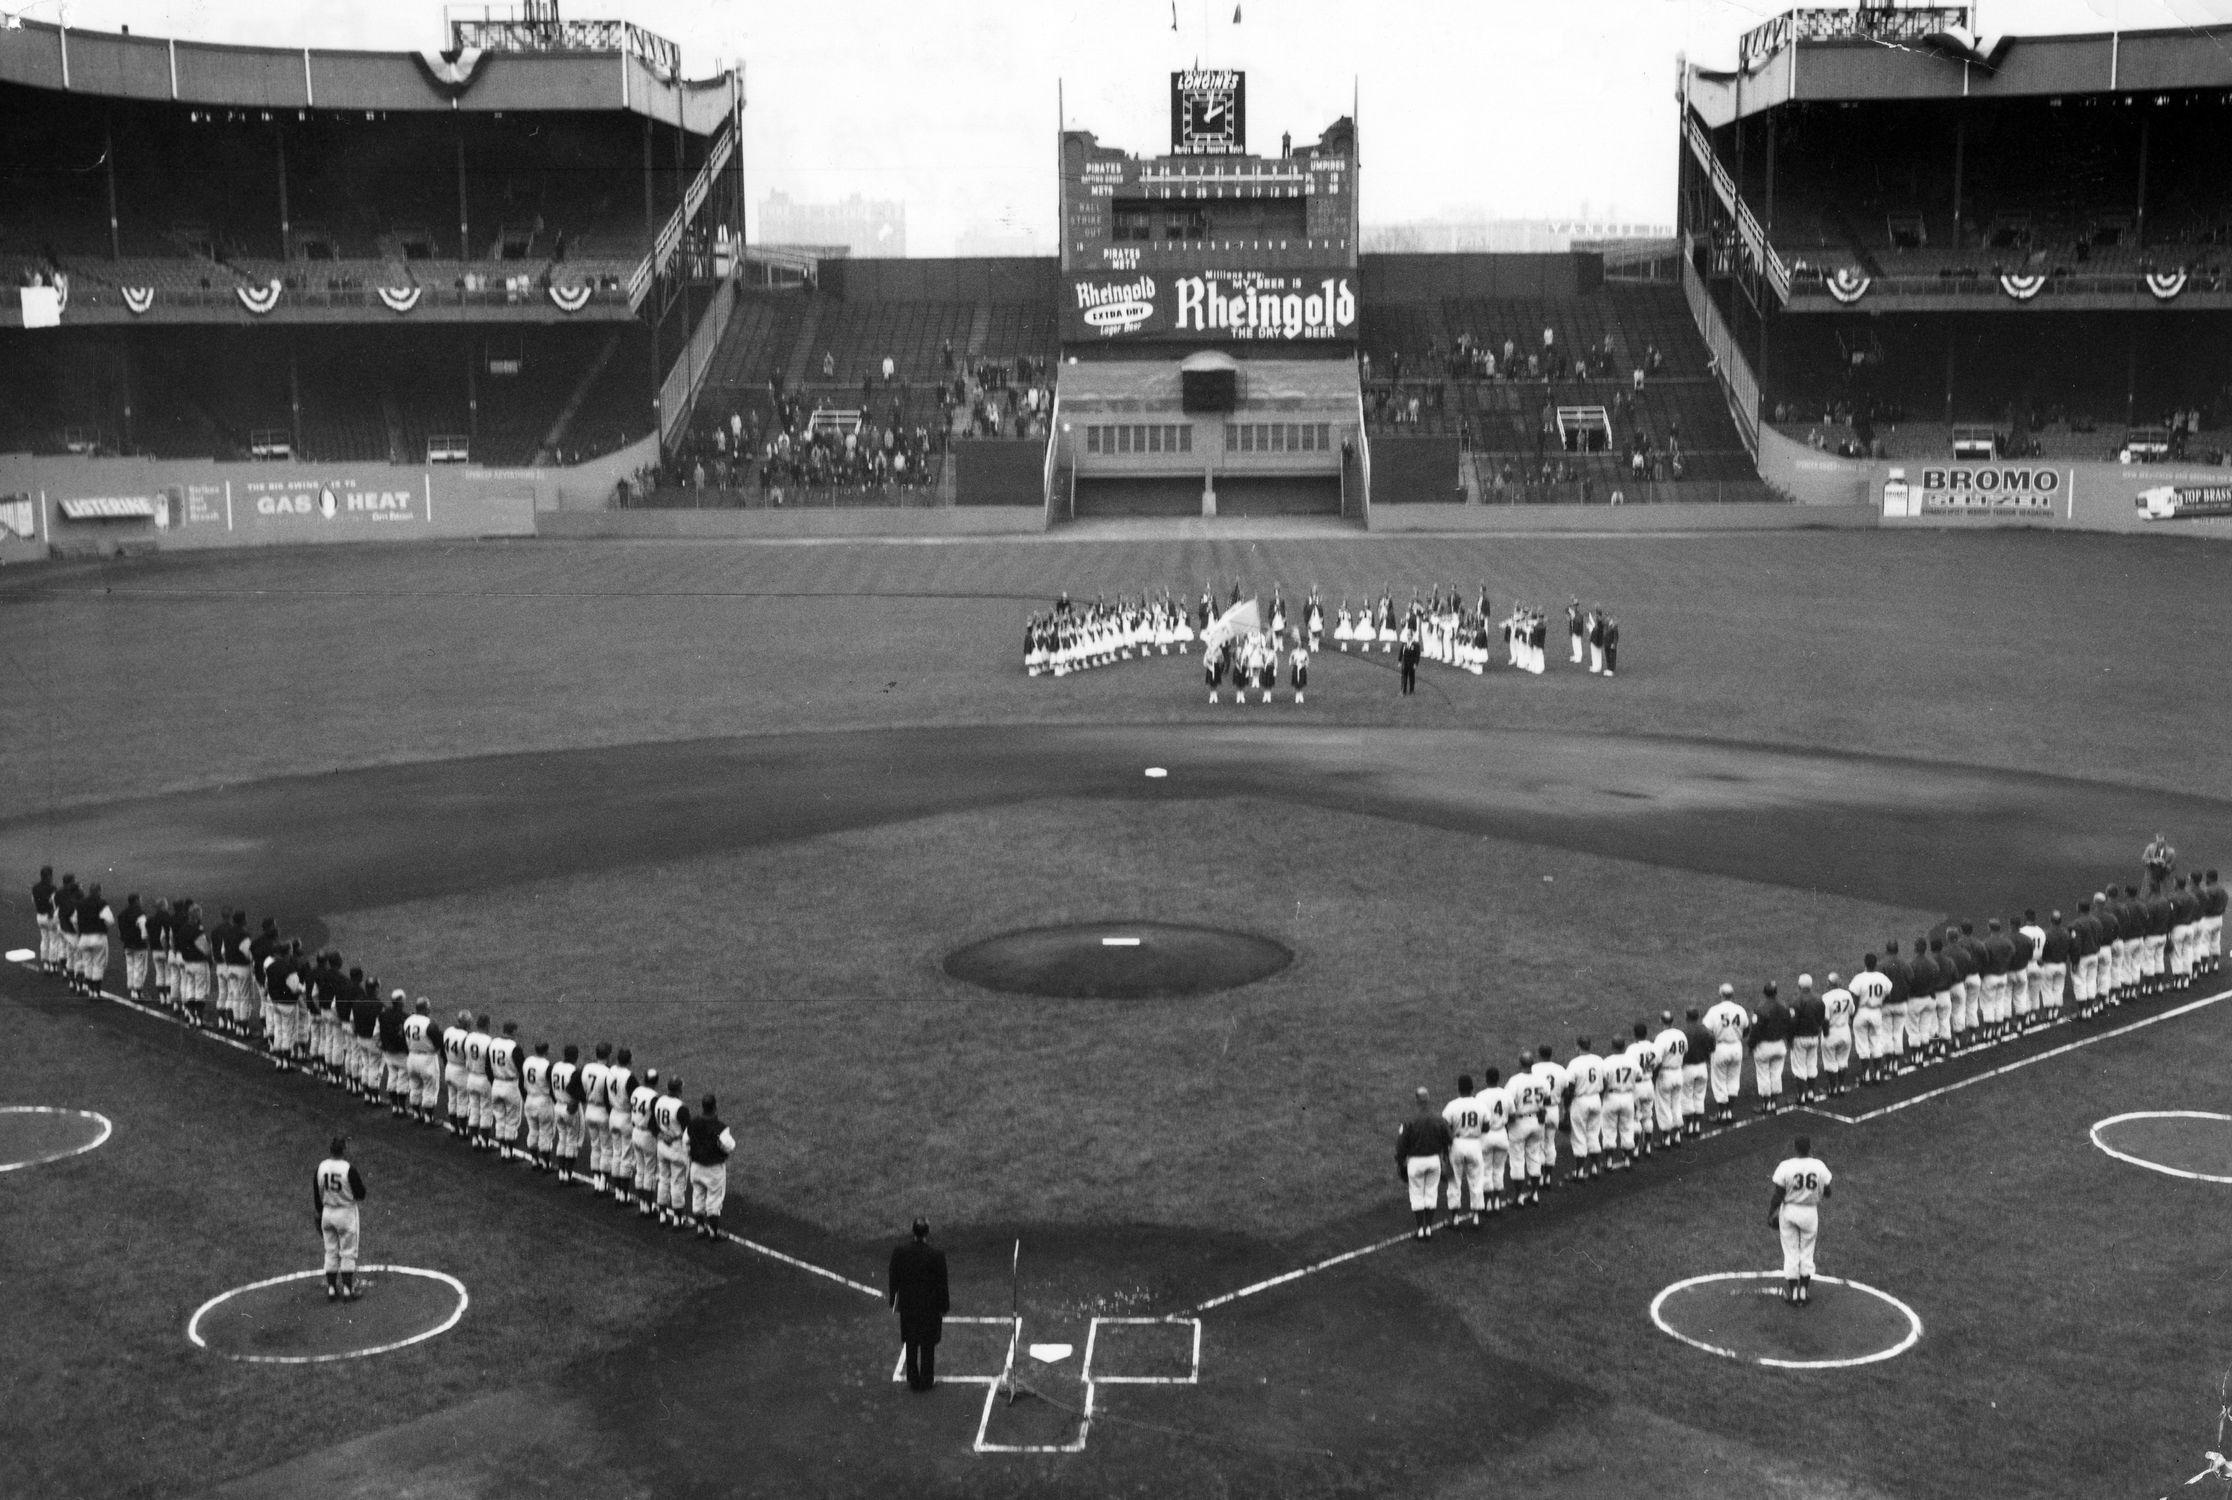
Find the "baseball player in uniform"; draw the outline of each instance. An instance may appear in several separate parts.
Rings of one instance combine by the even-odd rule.
[[[1911,994],[1909,966],[1900,956],[1898,939],[1887,940],[1885,954],[1877,968],[1889,982],[1880,1007],[1879,1054],[1884,1060],[1887,1071],[1908,1072],[1913,1067],[1907,1052],[1909,1042],[1908,1003]]]
[[[2173,986],[2182,987],[2191,980],[2196,968],[2196,940],[2201,909],[2198,893],[2198,877],[2194,877],[2194,888],[2189,890],[2188,876],[2179,876],[2169,897],[2172,913],[2168,944],[2169,979]]]
[[[1964,1042],[1973,1044],[1978,1038],[1982,1023],[1982,973],[1983,947],[1974,938],[1973,923],[1964,922],[1957,933],[1949,927],[1944,938],[1944,956],[1956,969],[1958,976],[1955,1012],[1957,1036]],[[1960,1025],[1964,1015],[1967,1023],[1965,1029]]]
[[[2207,870],[2204,897],[2205,915],[2202,934],[2202,958],[2206,971],[2213,974],[2222,970],[2223,946],[2223,924],[2229,898],[2215,868]]]
[[[352,969],[347,992],[354,998],[355,1007],[350,1017],[352,1038],[348,1040],[351,1071],[357,1082],[357,1092],[369,1102],[377,1102],[385,1084],[385,1070],[380,1038],[380,1020],[383,1010],[379,1000],[377,978],[365,976],[361,969]]]
[[[1530,1071],[1526,1055],[1522,1053],[1519,1065],[1504,1087],[1512,1109],[1507,1128],[1510,1139],[1509,1180],[1512,1206],[1518,1207],[1539,1201],[1538,1183],[1534,1175],[1541,1156],[1538,1140],[1541,1133],[1542,1093],[1540,1079]]]
[[[1568,1130],[1574,1162],[1571,1176],[1579,1181],[1595,1178],[1601,1170],[1604,1116],[1605,1060],[1594,1052],[1588,1037],[1577,1038],[1578,1051],[1564,1066],[1572,1088],[1568,1116]]]
[[[1991,918],[1987,920],[1988,934],[1983,940],[1984,956],[1980,969],[1983,982],[1983,1015],[1987,1038],[1995,1041],[2006,1035],[2011,1012],[2009,986],[2010,971],[2014,962],[2014,945],[2002,932],[1999,919]]]
[[[635,1085],[628,1096],[627,1115],[629,1126],[634,1195],[639,1216],[650,1217],[655,1213],[661,1176],[657,1138],[654,1121],[654,1109],[660,1097],[658,1070],[646,1069],[643,1081]]]
[[[1718,1000],[1705,1012],[1703,1020],[1714,1039],[1709,1066],[1709,1078],[1715,1121],[1725,1125],[1733,1120],[1736,1100],[1740,1094],[1746,1035],[1751,1023],[1750,1013],[1735,998],[1732,984],[1723,983],[1719,988]]]
[[[1396,1154],[1397,1178],[1406,1184],[1414,1222],[1413,1239],[1422,1241],[1432,1236],[1443,1162],[1451,1142],[1447,1124],[1431,1105],[1429,1089],[1421,1085],[1415,1092],[1415,1113],[1399,1130]]]
[[[667,1079],[662,1092],[653,1105],[652,1118],[656,1137],[657,1176],[655,1198],[660,1223],[672,1228],[685,1228],[689,1207],[689,1187],[687,1129],[690,1114],[680,1094],[682,1081],[678,1076]]]
[[[1939,988],[1939,963],[1930,953],[1928,936],[1915,939],[1912,957],[1908,964],[1908,1000],[1906,1008],[1905,1053],[1918,1065],[1926,1065],[1934,1059],[1937,1030],[1936,996]]]
[[[2046,930],[2038,921],[2035,910],[2026,909],[2022,925],[2017,930],[2017,936],[2025,947],[2023,976],[2024,988],[2015,1008],[2025,1030],[2035,1026],[2042,1017],[2046,989],[2045,964]]]
[[[423,997],[418,1000],[414,1012],[404,1023],[404,1035],[407,1049],[406,1066],[409,1082],[409,1114],[421,1123],[432,1123],[440,1092],[441,1072],[429,1001]]]
[[[1751,1034],[1755,1084],[1759,1097],[1757,1108],[1760,1114],[1779,1113],[1786,1105],[1782,1097],[1783,1077],[1792,1031],[1792,1015],[1779,997],[1777,984],[1770,981],[1763,986],[1761,1007],[1754,1019]]]
[[[1942,1059],[1950,1055],[1954,1044],[1954,1023],[1957,996],[1961,983],[1958,965],[1946,954],[1943,938],[1933,937],[1929,940],[1928,951],[1936,987],[1930,998],[1932,1047],[1935,1057]]]
[[[484,1013],[478,1017],[467,1034],[465,1046],[465,1085],[467,1101],[468,1133],[475,1150],[494,1149],[489,1053],[493,1038],[489,1032],[491,1018]]]
[[[621,1047],[606,1072],[606,1090],[609,1119],[607,1141],[607,1172],[614,1201],[625,1204],[633,1202],[635,1195],[635,1168],[631,1120],[631,1101],[637,1085],[632,1066],[632,1052]]]
[[[209,934],[212,950],[216,1008],[222,1027],[237,1034],[245,1032],[245,1002],[248,997],[249,966],[246,947],[249,935],[245,925],[245,915],[221,910],[218,921]]]
[[[137,893],[131,893],[118,917],[119,938],[125,956],[125,983],[127,997],[136,1002],[144,1000],[149,978],[151,944],[148,913],[142,908]]]
[[[335,1136],[330,1143],[329,1156],[315,1168],[313,1185],[314,1223],[324,1244],[324,1269],[328,1301],[355,1300],[359,1294],[355,1276],[360,1245],[360,1205],[367,1195],[362,1176],[348,1159],[348,1142],[346,1136]]]
[[[1488,1212],[1499,1212],[1505,1205],[1506,1187],[1512,1153],[1509,1129],[1511,1106],[1509,1094],[1500,1084],[1500,1070],[1490,1066],[1485,1072],[1483,1085],[1475,1096],[1480,1116],[1484,1190]]]
[[[1451,1134],[1451,1171],[1446,1193],[1453,1226],[1478,1227],[1484,1206],[1485,1157],[1482,1141],[1484,1127],[1480,1103],[1470,1074],[1459,1076],[1457,1096],[1444,1106],[1442,1116]]]
[[[1556,1187],[1557,1144],[1565,1117],[1567,1096],[1571,1081],[1567,1071],[1555,1061],[1550,1045],[1541,1045],[1530,1070],[1538,1080],[1542,1103],[1542,1128],[1538,1142],[1539,1170],[1531,1173],[1539,1187]]]
[[[1882,1005],[1884,995],[1889,991],[1890,982],[1877,968],[1877,955],[1870,953],[1865,956],[1863,971],[1854,976],[1849,986],[1855,1005],[1853,1024],[1854,1050],[1860,1064],[1861,1082],[1870,1083],[1881,1080],[1885,1075],[1880,1043],[1883,1026]]]
[[[1699,1008],[1691,1007],[1686,1012],[1682,1029],[1685,1042],[1682,1070],[1682,1106],[1684,1133],[1689,1138],[1701,1138],[1708,1115],[1710,1060],[1715,1047],[1715,1034],[1704,1024]]]
[[[110,928],[115,920],[114,912],[103,896],[101,884],[95,881],[88,889],[78,908],[77,925],[77,970],[82,993],[96,999],[103,993],[110,954]]]
[[[555,1145],[555,1109],[551,1091],[551,1064],[548,1041],[537,1041],[532,1052],[521,1064],[521,1086],[526,1137],[525,1155],[536,1172],[550,1171]]]
[[[2042,1023],[2050,1026],[2060,1019],[2068,992],[2072,934],[2059,910],[2053,910],[2040,944],[2040,998]]]
[[[1784,1253],[1784,1297],[1791,1305],[1804,1306],[1810,1299],[1810,1282],[1815,1273],[1815,1254],[1818,1238],[1820,1204],[1830,1193],[1832,1175],[1826,1166],[1812,1155],[1810,1138],[1802,1136],[1795,1139],[1793,1156],[1780,1163],[1772,1175],[1775,1191],[1771,1206],[1771,1222],[1778,1230]]]
[[[502,1025],[502,1034],[490,1040],[487,1051],[489,1082],[488,1124],[494,1148],[502,1159],[513,1159],[524,1155],[518,1143],[524,1119],[523,1097],[520,1085],[522,1050],[516,1036],[517,1022],[508,1020]]]
[[[391,992],[389,1003],[377,1020],[383,1085],[391,1112],[396,1118],[404,1118],[409,1114],[412,1086],[408,1063],[409,1052],[405,1030],[409,1017],[404,990],[398,989]]]
[[[1657,1080],[1659,1072],[1659,1056],[1645,1021],[1637,1021],[1632,1028],[1633,1039],[1626,1049],[1635,1066],[1635,1081],[1632,1086],[1635,1100],[1635,1136],[1639,1155],[1649,1156],[1654,1148],[1657,1111]]]
[[[1614,1048],[1604,1053],[1604,1082],[1602,1092],[1602,1120],[1600,1138],[1603,1154],[1618,1158],[1610,1165],[1623,1171],[1631,1166],[1636,1143],[1636,1091],[1641,1079],[1634,1056],[1629,1050]]]
[[[471,1012],[460,1010],[455,1023],[443,1031],[444,1081],[448,1116],[445,1128],[451,1133],[469,1139],[471,1135],[471,1107],[467,1089],[468,1045],[472,1023]]]
[[[70,992],[74,994],[80,991],[77,942],[77,914],[84,895],[73,874],[66,873],[54,897],[54,914],[56,923],[58,956],[56,971],[64,976]]]
[[[1655,1109],[1654,1130],[1658,1143],[1670,1147],[1679,1145],[1685,1136],[1683,1090],[1688,1041],[1687,1033],[1676,1025],[1671,1011],[1662,1011],[1661,1028],[1652,1041],[1659,1060],[1655,1079]]]
[[[1852,1024],[1856,1006],[1853,995],[1843,984],[1835,970],[1826,975],[1822,1002],[1825,1026],[1822,1048],[1822,1065],[1830,1093],[1841,1095],[1853,1088],[1850,1070],[1854,1049]]]
[[[609,1164],[610,1126],[608,1090],[611,1049],[609,1043],[596,1044],[592,1060],[583,1065],[579,1078],[583,1096],[582,1129],[588,1156],[586,1182],[596,1192],[610,1192]]]
[[[63,960],[59,921],[56,908],[57,887],[53,884],[53,868],[44,865],[31,889],[37,935],[37,960],[40,971],[50,974],[60,972]]]
[[[300,978],[296,971],[291,954],[280,952],[266,965],[261,979],[265,992],[264,1014],[267,1028],[267,1046],[275,1068],[282,1071],[292,1070],[296,1066],[300,1048],[301,1014]]]
[[[689,1192],[688,1210],[694,1233],[717,1241],[721,1236],[720,1221],[727,1185],[727,1162],[737,1149],[734,1136],[718,1115],[716,1096],[709,1094],[702,1097],[699,1111],[687,1121],[687,1141]]]
[[[580,1159],[584,1134],[584,1110],[587,1096],[577,1047],[569,1043],[550,1071],[549,1082],[553,1108],[553,1163],[560,1181],[569,1182],[581,1175]]]
[[[1289,655],[1289,664],[1295,704],[1305,703],[1308,670],[1311,652],[1298,632]]]
[[[1799,1103],[1809,1103],[1817,1100],[1822,1040],[1826,1030],[1825,1008],[1815,992],[1811,974],[1801,974],[1798,981],[1798,991],[1792,1006],[1792,1033],[1789,1066]]]
[[[209,953],[198,908],[188,900],[175,909],[171,937],[176,958],[175,973],[177,991],[191,1023],[198,1028],[206,1026],[204,1014],[210,987]]]

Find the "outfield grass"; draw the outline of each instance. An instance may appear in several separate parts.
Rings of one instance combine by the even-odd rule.
[[[334,917],[335,941],[452,1004],[519,1018],[525,1037],[632,1045],[638,1065],[680,1071],[689,1094],[717,1089],[746,1141],[738,1180],[752,1198],[845,1234],[887,1233],[919,1206],[945,1222],[1162,1223],[1283,1234],[1386,1200],[1388,1139],[1418,1083],[1452,1095],[1458,1073],[1512,1067],[1520,1047],[1611,1035],[1664,1008],[1706,1003],[1724,978],[1755,987],[1927,923],[1927,913],[1365,817],[1247,799],[1036,803],[917,820],[687,862],[621,869]],[[1011,928],[1128,917],[1232,927],[1284,941],[1299,957],[1285,973],[1236,991],[1189,1000],[1086,1002],[993,995],[947,977],[939,966],[950,949]]]
[[[1570,593],[1609,603],[1624,622],[1622,675],[1613,685],[1557,668],[1544,679],[1475,681],[1430,668],[1417,698],[1398,699],[1393,673],[1330,662],[1309,708],[1310,723],[1488,726],[1718,737],[2042,771],[2176,790],[2232,784],[2232,754],[2197,683],[2222,670],[2221,642],[2194,627],[2186,605],[2222,595],[2226,552],[2206,541],[2002,532],[1976,534],[1827,532],[1657,538],[1383,538],[1246,542],[1039,540],[928,545],[466,544],[169,557],[24,572],[0,585],[11,650],[0,669],[0,809],[17,813],[141,792],[359,765],[542,748],[803,728],[1042,722],[1194,722],[1210,712],[1189,675],[1127,668],[1057,681],[1027,679],[1019,666],[1022,621],[1064,588],[1075,597],[1166,587],[1191,600],[1206,580],[1338,599],[1449,585],[1559,608]],[[177,671],[181,651],[207,669]]]

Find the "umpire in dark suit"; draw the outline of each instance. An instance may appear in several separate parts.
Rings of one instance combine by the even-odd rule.
[[[950,1308],[946,1254],[928,1244],[929,1224],[917,1218],[912,1225],[912,1241],[894,1249],[890,1260],[888,1300],[898,1313],[904,1350],[905,1372],[910,1389],[927,1392],[935,1384],[935,1352],[942,1333],[942,1320]]]

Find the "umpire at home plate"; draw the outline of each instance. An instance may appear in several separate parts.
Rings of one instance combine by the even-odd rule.
[[[899,1315],[907,1382],[912,1390],[925,1393],[935,1385],[935,1352],[942,1333],[942,1321],[950,1306],[946,1257],[943,1251],[928,1245],[929,1223],[919,1218],[912,1223],[912,1241],[895,1249],[890,1260],[888,1299]]]

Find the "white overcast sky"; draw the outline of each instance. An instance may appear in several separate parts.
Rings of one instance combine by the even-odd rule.
[[[1247,0],[1238,26],[1232,0],[1175,0],[1147,0],[562,0],[566,15],[624,15],[679,42],[692,75],[741,58],[747,67],[749,188],[755,204],[770,188],[821,201],[857,194],[906,201],[910,252],[943,255],[971,224],[1008,222],[1033,229],[1052,252],[1057,82],[1063,85],[1067,122],[1135,152],[1167,147],[1167,71],[1195,63],[1248,70],[1250,147],[1275,149],[1282,130],[1308,142],[1359,98],[1364,215],[1368,225],[1438,217],[1561,217],[1582,212],[1670,223],[1673,210],[1676,57],[1727,65],[1740,32],[1786,7],[1772,0]],[[414,49],[443,43],[442,7],[411,0],[69,0],[71,26],[264,44]],[[2028,33],[2190,26],[2232,20],[2232,0],[1979,0],[1982,31]],[[59,0],[0,0],[39,19],[55,19]]]

